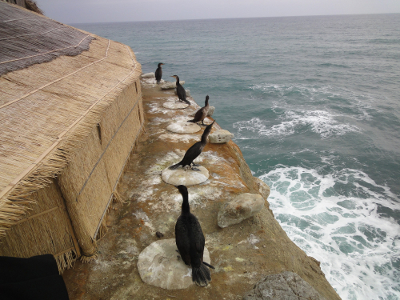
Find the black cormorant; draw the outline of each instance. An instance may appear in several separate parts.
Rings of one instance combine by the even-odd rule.
[[[188,192],[186,186],[181,185],[177,187],[183,198],[181,214],[178,219],[175,226],[175,238],[178,251],[185,264],[192,267],[192,279],[198,286],[207,286],[211,279],[210,272],[206,265],[214,269],[214,267],[203,262],[203,255],[205,243],[205,239],[199,222],[195,215],[190,213],[190,207],[188,199]]]
[[[157,83],[160,83],[162,76],[162,67],[160,66],[164,65],[163,63],[159,63],[158,66],[158,67],[155,72],[155,76]]]
[[[194,117],[194,119],[187,121],[190,122],[197,123],[201,121],[203,126],[204,125],[205,125],[203,121],[207,116],[209,109],[209,97],[207,94],[205,101],[205,106],[199,109],[196,113]]]
[[[189,105],[191,105],[189,101],[186,98],[186,92],[182,85],[181,85],[179,81],[179,77],[176,75],[170,76],[173,77],[176,79],[176,89],[179,100],[180,101],[182,101],[188,104]]]
[[[201,141],[197,142],[188,149],[185,154],[183,159],[178,163],[169,167],[169,169],[174,170],[178,168],[180,166],[184,167],[188,166],[192,168],[191,169],[195,171],[199,171],[200,170],[192,167],[197,165],[192,162],[201,154],[201,153],[203,149],[207,143],[207,138],[210,132],[215,121],[212,122],[214,123],[212,123],[206,127],[201,137]]]

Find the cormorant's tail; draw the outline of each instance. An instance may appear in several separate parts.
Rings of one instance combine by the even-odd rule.
[[[181,162],[178,163],[169,167],[168,169],[173,170],[177,169],[181,164]]]
[[[193,119],[191,120],[186,121],[189,122],[196,123],[195,119]]]
[[[202,286],[207,286],[210,281],[211,283],[211,277],[209,269],[203,264],[201,264],[200,268],[192,268],[192,281],[196,283],[197,285]]]
[[[203,264],[210,268],[215,269],[213,266],[203,261]]]
[[[189,101],[185,99],[182,100],[190,106],[191,105],[190,101]]]

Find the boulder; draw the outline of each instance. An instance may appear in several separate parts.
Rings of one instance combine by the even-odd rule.
[[[243,300],[325,300],[312,286],[295,273],[287,271],[282,273],[270,275],[261,280],[254,286],[252,290],[248,292],[244,295]]]
[[[210,134],[208,138],[210,143],[225,143],[231,140],[234,136],[234,135],[227,130],[224,130],[222,129]]]
[[[212,116],[215,110],[215,107],[213,106],[209,106],[209,108],[207,116],[210,117]]]
[[[205,182],[209,177],[209,173],[207,169],[202,166],[196,166],[201,171],[194,171],[190,169],[186,170],[181,167],[175,170],[171,170],[167,168],[162,171],[162,177],[163,181],[169,184],[176,186],[181,185],[190,186],[199,184]]]
[[[224,204],[219,211],[218,216],[218,225],[222,228],[228,227],[228,226],[239,223],[246,219],[251,217],[258,213],[264,206],[265,201],[261,195],[257,194],[244,193],[237,196],[231,201]]]
[[[192,269],[186,265],[180,258],[178,259],[179,254],[176,252],[177,248],[174,237],[173,239],[164,239],[153,242],[141,252],[138,258],[138,270],[141,278],[145,283],[165,289],[169,290],[178,289],[184,289],[193,284],[192,279]],[[210,257],[208,249],[204,248],[203,260],[210,264]]]

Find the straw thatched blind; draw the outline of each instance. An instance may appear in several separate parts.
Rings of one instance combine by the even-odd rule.
[[[89,36],[90,48],[75,56],[61,55],[49,62],[37,63],[21,69],[3,74],[0,79],[0,254],[23,257],[52,252],[58,259],[60,269],[70,266],[72,260],[81,255],[88,257],[96,254],[96,239],[102,232],[102,224],[108,207],[115,197],[118,180],[144,122],[139,77],[142,71],[130,47],[88,33],[79,31],[82,36]],[[23,14],[32,14],[33,26],[41,27],[41,19],[46,25],[49,19],[24,10]],[[71,34],[53,36],[50,43],[56,47],[62,44],[63,39],[70,40]],[[10,5],[9,15],[20,15],[22,9]],[[14,44],[15,53],[24,54],[25,45],[22,41],[19,48]],[[21,25],[30,26],[27,17]],[[34,47],[26,50],[34,52]],[[31,35],[25,37],[30,40]]]
[[[24,9],[17,9],[13,6],[0,1],[0,75],[26,67],[36,63],[40,63],[49,61],[61,55],[76,55],[89,48],[89,44],[93,37],[80,31],[47,18],[43,18]]]

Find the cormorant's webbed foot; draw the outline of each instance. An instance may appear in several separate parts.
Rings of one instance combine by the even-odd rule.
[[[200,171],[200,169],[192,167],[191,169],[194,171]]]
[[[196,167],[200,166],[200,165],[193,162],[192,165],[192,166]]]

